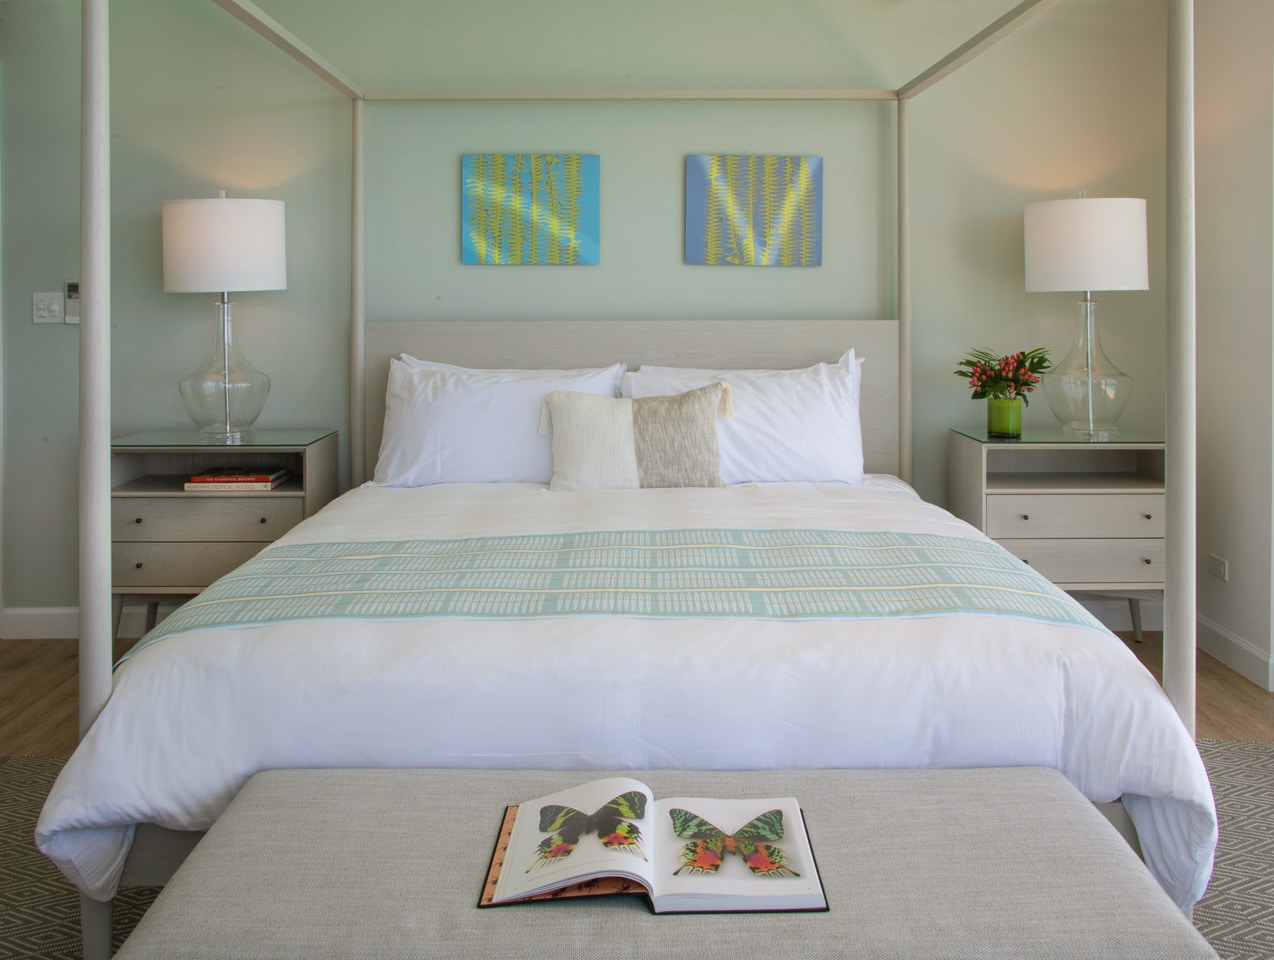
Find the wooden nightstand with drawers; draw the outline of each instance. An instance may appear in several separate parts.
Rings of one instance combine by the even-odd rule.
[[[126,596],[148,597],[147,630],[154,626],[158,595],[196,595],[212,582],[252,556],[335,497],[338,484],[338,433],[327,429],[256,430],[247,442],[231,445],[205,442],[194,430],[149,431],[121,437],[112,442],[112,589],[114,596],[114,627],[116,635]],[[290,473],[284,483],[268,491],[187,492],[183,487],[192,474],[212,468],[256,469],[283,465]]]
[[[1165,444],[1146,432],[1121,429],[1117,439],[1106,443],[1067,439],[1059,430],[1025,430],[1020,440],[989,439],[984,431],[956,428],[949,433],[948,482],[949,508],[1068,592],[1108,593],[1129,598],[1135,632],[1140,640],[1139,599],[1149,591],[1163,592],[1165,575]]]

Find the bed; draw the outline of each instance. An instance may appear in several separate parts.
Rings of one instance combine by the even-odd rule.
[[[864,662],[818,673],[819,683],[839,675],[860,692],[858,712],[828,685],[805,699],[827,707],[816,728],[840,721],[839,740],[804,738],[802,761],[826,758],[880,765],[1035,762],[1058,766],[1094,801],[1121,799],[1136,825],[1148,864],[1183,909],[1199,898],[1210,870],[1217,826],[1207,781],[1194,746],[1194,393],[1192,3],[1173,3],[1166,51],[1169,74],[1168,227],[1169,334],[1168,471],[1174,485],[1168,508],[1171,551],[1165,607],[1165,682],[1172,704],[1115,638],[1090,623],[1061,623],[964,614],[856,621],[896,645],[887,653],[860,637],[846,643],[869,652]],[[836,486],[740,487],[639,498],[645,492],[583,492],[575,501],[601,500],[600,511],[638,526],[712,517],[726,529],[752,529],[764,493],[775,529],[843,530],[848,519],[898,513],[900,522],[936,526],[912,532],[986,546],[978,536],[884,476],[911,477],[912,286],[909,149],[910,102],[1056,1],[1026,0],[898,90],[464,91],[464,99],[883,99],[897,106],[897,320],[827,324],[831,333],[810,331],[820,323],[598,322],[544,325],[523,322],[366,324],[365,106],[377,99],[247,0],[214,1],[351,100],[352,125],[350,464],[357,484],[378,452],[387,358],[398,350],[484,367],[665,363],[728,367],[796,367],[837,356],[850,345],[869,358],[862,385],[862,442],[869,481],[845,490]],[[157,641],[111,675],[109,490],[110,400],[110,122],[107,0],[85,3],[82,130],[87,160],[83,169],[80,482],[81,745],[55,788],[40,823],[39,844],[81,888],[86,956],[109,956],[109,912],[100,908],[120,877],[157,883],[175,864],[153,859],[151,842],[188,835],[166,829],[208,823],[224,804],[244,770],[268,759],[300,760],[277,747],[300,734],[271,698],[295,692],[298,664],[253,648],[282,681],[259,709],[275,724],[256,725],[252,756],[229,756],[208,737],[246,720],[237,691],[246,670],[224,671],[220,711],[182,722],[149,709],[124,690],[187,690],[174,652],[198,637],[232,639],[221,647],[245,654],[243,639],[258,627],[205,628]],[[669,708],[682,736],[701,696],[731,713],[697,729],[700,738],[727,727],[757,689],[768,692],[775,654],[790,657],[788,632],[814,647],[829,644],[825,619],[756,624],[758,636],[784,634],[766,646],[728,617],[715,619],[728,635],[696,668],[701,682]],[[391,756],[380,726],[362,738],[309,703],[341,757],[369,765],[440,760],[412,741]],[[465,715],[491,734],[486,749],[510,732],[507,720],[495,731],[479,706],[495,702],[429,675],[436,701],[405,695],[416,716]],[[678,743],[639,743],[623,728],[585,759],[578,741],[549,744],[574,764],[619,751],[647,762],[678,763]],[[359,489],[336,503],[281,546],[304,548],[303,538],[339,536],[337,519],[366,527],[361,505],[395,498]],[[746,766],[796,762],[784,716],[762,710],[779,753],[748,752]],[[164,810],[163,778],[194,756],[212,788],[179,789]],[[648,659],[671,619],[611,618],[643,636],[629,645]],[[448,493],[441,486],[396,499],[427,516],[451,516],[455,507],[431,501]],[[729,640],[762,647],[766,668],[738,679],[743,659],[721,652]],[[519,486],[488,520],[507,515],[510,502],[539,506],[558,494]],[[333,680],[328,694],[344,694],[369,678],[372,657]],[[350,642],[328,643],[336,660],[377,641]],[[388,98],[455,99],[454,91],[417,91]],[[718,761],[739,760],[738,745],[716,743]],[[538,671],[547,659],[505,640]],[[175,752],[162,746],[171,726],[184,731]],[[364,710],[344,705],[350,723],[369,724]],[[562,691],[537,691],[536,708],[562,697]],[[983,709],[995,702],[1012,711],[997,721]],[[555,660],[569,664],[580,649],[568,645]]]
[[[514,377],[520,413],[502,414],[503,372],[393,360],[376,480],[345,494],[160,624],[117,669],[112,697],[55,784],[37,828],[38,845],[88,897],[112,897],[138,823],[180,832],[205,830],[253,772],[280,767],[481,767],[541,769],[730,769],[1045,766],[1060,770],[1095,803],[1121,801],[1135,825],[1146,863],[1186,911],[1203,893],[1211,868],[1217,823],[1206,773],[1191,738],[1163,691],[1127,648],[1070,598],[976,531],[887,473],[872,472],[882,454],[861,438],[854,458],[819,436],[876,436],[882,387],[851,350],[836,360],[790,371],[722,371],[626,373],[623,365]],[[573,455],[559,445],[579,397],[607,411],[659,409],[716,390],[681,417],[720,429],[713,461],[724,484],[627,489],[570,467]],[[459,440],[442,450],[418,446],[422,435],[473,439],[473,403],[492,433],[475,462]],[[515,460],[531,447],[533,466],[490,465],[492,443]],[[454,394],[462,407],[420,428]],[[806,452],[769,448],[786,435]],[[757,416],[770,428],[767,444],[756,443]],[[822,385],[797,398],[816,368]],[[608,444],[590,437],[585,459]]]

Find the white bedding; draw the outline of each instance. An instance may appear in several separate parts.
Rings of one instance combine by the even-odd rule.
[[[467,767],[589,769],[1047,766],[1057,768],[1094,802],[1124,798],[1150,867],[1180,907],[1187,908],[1201,897],[1211,870],[1217,825],[1210,787],[1198,752],[1157,683],[1118,639],[1101,630],[962,614],[919,619],[683,620],[582,616],[509,622],[477,619],[337,620],[198,630],[160,640],[119,667],[112,697],[56,782],[37,826],[37,844],[82,891],[99,900],[113,896],[136,822],[192,831],[209,827],[247,778],[260,769],[287,767]],[[901,530],[985,539],[893,478],[873,476],[865,484],[769,484],[710,489],[599,490],[565,493],[530,484],[462,484],[353,490],[289,533],[280,543],[410,539],[590,530],[722,527]]]

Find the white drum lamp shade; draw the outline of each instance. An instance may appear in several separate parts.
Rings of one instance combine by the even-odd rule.
[[[1116,423],[1132,396],[1132,377],[1118,369],[1103,352],[1098,332],[1093,291],[1140,290],[1149,289],[1146,216],[1146,200],[1138,198],[1077,198],[1027,204],[1024,213],[1025,261],[1025,287],[1028,292],[1083,292],[1079,332],[1067,355],[1043,378],[1043,390],[1067,437],[1092,441],[1113,440],[1118,434]]]
[[[1146,200],[1137,198],[1080,198],[1031,203],[1025,209],[1026,290],[1030,292],[1079,292],[1149,289],[1147,247]]]
[[[222,198],[187,200],[166,203],[162,206],[164,289],[169,292],[239,292],[287,289],[284,205],[282,201]]]
[[[167,292],[219,293],[218,322],[211,359],[179,382],[180,392],[192,419],[209,442],[241,443],[261,412],[270,388],[270,378],[250,364],[240,351],[232,335],[230,293],[287,289],[284,202],[258,199],[228,199],[223,196],[218,199],[182,200],[162,205],[164,287]]]

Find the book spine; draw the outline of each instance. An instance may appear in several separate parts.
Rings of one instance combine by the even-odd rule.
[[[187,482],[204,485],[212,485],[224,483],[255,482],[270,482],[281,477],[281,474],[246,474],[236,475],[224,474],[212,476],[196,475],[191,476]]]
[[[184,485],[185,491],[210,493],[244,491],[268,491],[278,486],[282,481],[270,481],[233,481],[214,483],[187,481]]]

